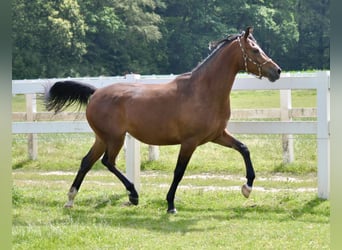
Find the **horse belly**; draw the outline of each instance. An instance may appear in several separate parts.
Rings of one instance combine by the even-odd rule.
[[[156,112],[148,114],[144,113],[140,116],[131,117],[127,120],[129,124],[127,132],[139,140],[147,144],[156,145],[170,145],[179,144],[189,139],[197,141],[198,144],[203,144],[216,138],[224,129],[226,125],[226,122],[221,122],[208,119],[196,119],[196,117],[191,114],[184,115],[169,111],[170,112]]]
[[[131,133],[129,132],[131,135],[140,141],[146,144],[153,145],[173,145],[180,144],[181,142],[178,138],[174,137],[166,136],[163,134],[156,134],[151,135],[147,133],[142,134],[138,132],[139,133]]]
[[[147,114],[143,115],[139,117],[136,116],[132,119],[128,119],[127,133],[128,132],[137,139],[142,142],[153,145],[172,145],[180,143],[180,139],[179,130],[177,124],[171,119],[163,119],[159,115],[159,120],[157,116],[150,117],[152,116]]]

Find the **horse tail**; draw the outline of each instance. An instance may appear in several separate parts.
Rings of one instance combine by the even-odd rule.
[[[96,87],[91,85],[75,81],[65,80],[67,81],[59,81],[49,86],[45,86],[45,92],[44,96],[45,106],[48,111],[54,110],[56,114],[57,113],[64,110],[68,107],[73,104],[79,104],[79,108],[83,105],[87,105],[89,99],[92,94],[96,91]]]

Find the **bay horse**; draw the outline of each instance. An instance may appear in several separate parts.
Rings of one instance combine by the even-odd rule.
[[[130,134],[141,142],[152,145],[170,145],[181,144],[172,182],[166,197],[168,206],[167,213],[177,213],[174,200],[177,187],[183,176],[189,161],[196,148],[200,145],[211,142],[237,150],[242,155],[245,164],[247,181],[241,188],[242,193],[247,199],[252,189],[255,174],[247,146],[232,136],[227,129],[227,123],[230,117],[230,94],[237,72],[242,71],[253,74],[260,78],[265,77],[273,82],[280,78],[281,69],[274,61],[267,56],[257,43],[252,34],[252,28],[248,27],[245,31],[239,34],[230,36],[216,43],[213,50],[207,58],[190,72],[179,75],[169,83],[163,84],[156,84],[118,83],[97,89],[90,85],[74,81],[59,81],[50,86],[46,86],[44,98],[47,110],[58,112],[75,103],[86,105],[86,118],[95,135],[95,141],[89,152],[85,155],[81,162],[80,167],[68,193],[68,201],[64,207],[72,207],[77,193],[84,178],[95,162],[103,155],[102,162],[110,171],[117,176],[127,189],[130,203],[138,206],[139,196],[133,184],[116,167],[115,159],[123,145],[126,133]]]

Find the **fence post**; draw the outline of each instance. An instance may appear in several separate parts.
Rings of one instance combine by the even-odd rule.
[[[134,138],[134,137],[129,134],[127,134],[126,139],[127,150],[126,151],[126,174],[128,179],[134,184],[137,191],[138,193],[140,190],[140,161],[141,163],[140,154],[140,142]]]
[[[140,153],[140,142],[134,138],[134,137],[127,133],[126,140],[126,152],[125,156],[126,164],[126,174],[128,179],[134,184],[137,191],[138,193],[140,190],[140,166],[141,162]],[[129,82],[136,82],[139,78],[140,80],[140,75],[136,74],[128,74],[127,73],[126,78]]]
[[[149,159],[148,157],[149,161],[154,161],[159,159],[159,146],[153,145],[149,145]]]
[[[292,119],[291,114],[290,116],[290,111],[292,108],[292,101],[291,92],[290,88],[285,90],[280,90],[280,105],[281,121],[291,121]],[[282,137],[283,158],[283,164],[292,163],[294,160],[294,156],[293,139],[293,135],[289,134],[283,134]]]
[[[26,103],[26,117],[27,121],[34,121],[34,115],[37,111],[36,100],[36,94],[27,94],[25,95]],[[28,134],[28,155],[31,160],[35,160],[37,159],[38,151],[38,147],[37,134]]]
[[[329,132],[330,110],[330,76],[329,72],[318,72],[317,75],[317,140],[318,174],[318,198],[328,199],[330,191],[330,143]]]

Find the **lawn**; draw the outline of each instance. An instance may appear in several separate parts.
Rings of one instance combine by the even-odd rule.
[[[13,249],[299,249],[329,249],[329,202],[317,198],[315,191],[310,190],[305,192],[298,191],[298,186],[311,187],[315,185],[312,178],[297,178],[289,180],[284,178],[258,180],[259,185],[266,189],[255,189],[249,199],[245,199],[236,189],[229,190],[222,187],[233,187],[242,183],[237,176],[212,176],[206,180],[205,175],[187,175],[177,193],[176,203],[179,213],[175,215],[167,215],[165,197],[171,175],[164,172],[144,172],[142,176],[142,189],[140,197],[140,204],[136,207],[126,205],[127,197],[122,185],[107,171],[92,171],[87,177],[80,192],[76,198],[74,208],[66,210],[62,207],[67,198],[65,193],[73,178],[73,172],[64,172],[63,176],[56,172],[30,171],[17,171],[13,172],[14,180],[13,211]]]

